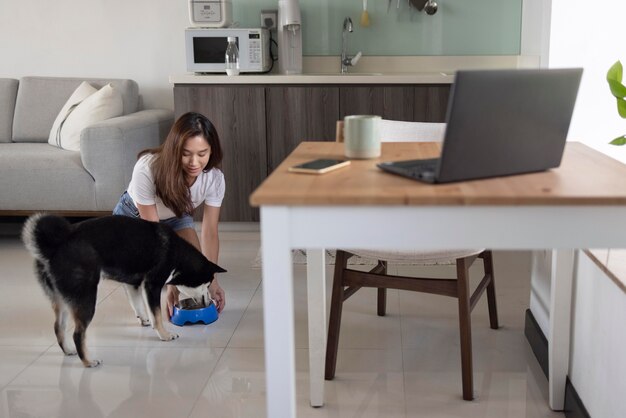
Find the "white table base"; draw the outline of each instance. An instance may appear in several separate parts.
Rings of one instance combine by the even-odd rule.
[[[549,337],[550,379],[550,406],[557,411],[563,407],[564,384],[569,364],[570,315],[573,262],[576,248],[626,248],[626,223],[614,221],[624,217],[624,208],[619,206],[440,206],[393,206],[389,207],[357,206],[262,206],[261,211],[261,238],[263,249],[263,292],[265,351],[267,394],[267,417],[296,417],[295,394],[295,371],[292,248],[309,248],[310,264],[307,269],[308,279],[311,405],[323,406],[323,381],[326,324],[324,248],[346,248],[420,250],[455,248],[526,249],[556,248],[553,266]]]

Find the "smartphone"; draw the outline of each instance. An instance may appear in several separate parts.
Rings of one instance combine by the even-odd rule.
[[[304,173],[317,174],[321,174],[341,168],[350,165],[350,160],[324,159],[317,159],[310,161],[294,166],[288,168],[290,172]]]

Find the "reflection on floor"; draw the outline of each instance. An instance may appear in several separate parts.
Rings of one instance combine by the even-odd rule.
[[[85,369],[76,357],[64,357],[54,339],[52,309],[34,279],[31,258],[23,248],[15,231],[0,228],[0,417],[265,417],[261,270],[252,266],[259,247],[259,232],[222,232],[220,262],[229,272],[218,279],[227,293],[227,308],[215,324],[178,327],[179,340],[161,343],[151,329],[138,326],[123,290],[116,282],[101,283],[98,307],[87,337],[92,356],[104,360],[98,369]],[[308,367],[305,266],[295,265],[297,401],[299,417],[561,417],[547,407],[547,383],[523,336],[523,321],[529,298],[529,256],[522,252],[495,252],[496,284],[501,330],[489,330],[485,297],[473,312],[474,374],[476,401],[462,401],[456,300],[437,296],[389,291],[387,317],[376,317],[375,291],[363,288],[345,304],[336,380],[326,383],[326,406],[314,409],[308,405]],[[414,266],[391,267],[402,274],[418,268]],[[327,272],[329,297],[332,267]]]

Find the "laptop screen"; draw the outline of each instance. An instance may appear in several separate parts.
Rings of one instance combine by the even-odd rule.
[[[436,181],[441,182],[457,181],[546,170],[560,165],[583,69],[540,69],[536,70],[512,70],[458,71],[451,92],[448,106],[446,131]]]

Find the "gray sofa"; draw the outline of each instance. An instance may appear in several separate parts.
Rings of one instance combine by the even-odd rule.
[[[79,216],[111,211],[130,180],[137,154],[140,150],[158,145],[163,141],[174,121],[173,111],[164,109],[141,110],[137,84],[134,80],[44,77],[25,77],[19,80],[0,78],[0,216],[17,216],[43,210]],[[96,88],[100,88],[109,82],[122,93],[123,115],[89,126],[80,133],[80,151],[67,151],[48,144],[48,138],[53,122],[69,97],[82,81],[86,81]]]

